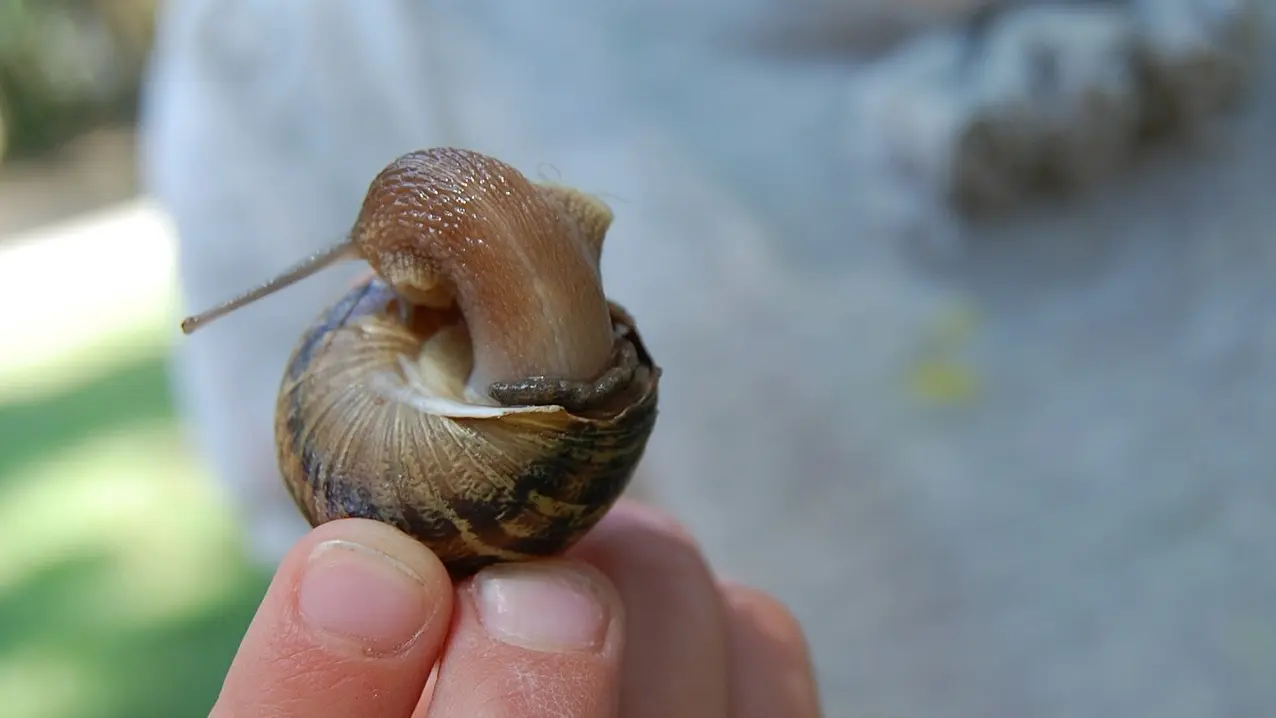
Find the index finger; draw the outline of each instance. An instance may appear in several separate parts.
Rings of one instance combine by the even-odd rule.
[[[388,525],[361,519],[347,519],[324,524],[302,539],[284,558],[232,664],[210,718],[238,716],[304,716],[312,718],[411,716],[441,651],[452,616],[453,586],[441,562],[425,547]]]

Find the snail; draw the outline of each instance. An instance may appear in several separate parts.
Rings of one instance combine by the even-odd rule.
[[[572,188],[530,181],[516,169],[492,157],[460,148],[436,148],[410,152],[392,161],[372,180],[352,228],[341,242],[298,263],[261,285],[181,323],[184,334],[345,259],[363,259],[373,271],[327,309],[303,332],[285,366],[276,402],[275,439],[281,479],[311,526],[346,517],[372,518],[394,526],[433,549],[453,576],[462,577],[494,563],[528,560],[562,553],[594,526],[627,488],[655,425],[660,371],[640,339],[632,316],[604,295],[599,261],[613,213],[603,201]]]

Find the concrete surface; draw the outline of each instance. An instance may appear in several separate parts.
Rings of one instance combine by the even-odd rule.
[[[1276,714],[1276,452],[1269,435],[1276,424],[1276,202],[1276,76],[1267,72],[1249,109],[1202,140],[1149,151],[1129,170],[1073,198],[966,227],[891,190],[857,162],[844,134],[855,122],[851,89],[863,60],[757,52],[721,40],[741,17],[757,27],[783,9],[766,2],[511,5],[386,3],[358,5],[186,0],[165,18],[148,120],[148,180],[177,219],[186,300],[199,309],[262,279],[345,231],[372,176],[388,159],[413,147],[460,143],[604,196],[618,213],[603,260],[609,292],[631,310],[666,372],[663,414],[643,473],[653,493],[693,528],[720,571],[768,587],[788,602],[809,629],[829,715],[886,718],[1260,717]],[[245,520],[267,562],[302,530],[274,475],[269,415],[280,368],[296,334],[349,277],[336,270],[210,327],[186,342],[180,387],[217,469],[242,496]],[[946,256],[916,251],[903,234],[957,236]]]

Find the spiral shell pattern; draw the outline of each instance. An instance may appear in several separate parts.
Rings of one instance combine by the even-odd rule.
[[[422,410],[401,367],[401,357],[416,357],[426,338],[408,326],[392,308],[396,294],[380,279],[372,276],[323,312],[301,337],[287,365],[277,402],[276,431],[279,467],[289,490],[311,526],[346,517],[372,518],[395,526],[433,549],[454,576],[466,576],[491,563],[526,560],[561,553],[595,525],[626,489],[655,424],[659,370],[653,363],[624,310],[611,304],[617,331],[636,346],[641,367],[630,386],[604,408],[574,414],[560,407],[513,407],[490,416],[453,416]]]

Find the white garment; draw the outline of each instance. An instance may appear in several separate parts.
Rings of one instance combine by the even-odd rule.
[[[370,178],[395,155],[424,146],[463,145],[604,197],[617,214],[603,254],[607,293],[630,310],[664,372],[660,421],[643,470],[659,500],[692,527],[719,570],[778,593],[808,626],[829,715],[1071,718],[1086,715],[1192,718],[1276,714],[1276,447],[1269,436],[1276,423],[1276,239],[1270,187],[1276,186],[1276,99],[1266,78],[1260,102],[1203,157],[1167,150],[1089,196],[969,232],[966,254],[939,266],[925,261],[899,240],[894,198],[854,160],[852,86],[861,62],[794,50],[803,33],[853,34],[851,3],[806,1],[807,16],[778,0],[523,3],[281,0],[187,0],[167,4],[146,113],[148,179],[181,230],[183,287],[192,311],[217,303],[337,239],[351,224]],[[316,276],[181,340],[180,389],[217,471],[237,496],[261,557],[272,561],[305,529],[275,474],[271,427],[274,396],[293,339],[362,267],[350,266]],[[940,232],[947,221],[907,204],[902,214]],[[753,51],[762,35],[789,37]],[[935,3],[942,12],[961,13],[961,3]]]

